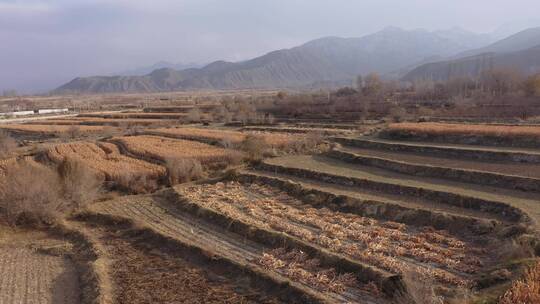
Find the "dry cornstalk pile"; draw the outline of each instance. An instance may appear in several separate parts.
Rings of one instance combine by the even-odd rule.
[[[426,228],[418,232],[400,223],[379,221],[352,214],[337,212],[326,209],[317,209],[305,206],[299,201],[276,189],[257,185],[244,186],[234,182],[224,184],[220,183],[213,185],[195,186],[182,190],[183,194],[195,203],[259,227],[275,229],[317,244],[323,247],[395,273],[401,273],[411,269],[434,278],[442,283],[457,285],[466,285],[470,282],[462,278],[468,273],[474,273],[483,265],[480,257],[486,253],[448,235],[444,232]]]

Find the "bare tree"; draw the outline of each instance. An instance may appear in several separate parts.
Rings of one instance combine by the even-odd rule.
[[[191,122],[200,122],[201,118],[201,114],[200,110],[196,107],[195,107],[188,112],[187,117],[188,121]]]
[[[376,73],[370,73],[365,77],[363,90],[362,91],[364,95],[369,96],[378,96],[381,92],[383,84],[378,74]]]
[[[362,75],[358,75],[355,80],[355,86],[357,91],[360,92],[361,92],[364,86],[364,83]]]
[[[522,76],[520,72],[512,69],[502,68],[485,71],[482,75],[480,79],[481,83],[485,90],[489,93],[494,96],[504,96],[510,92],[515,91],[521,82]]]
[[[0,158],[5,158],[10,156],[17,147],[18,145],[16,141],[5,131],[1,130],[0,133]]]

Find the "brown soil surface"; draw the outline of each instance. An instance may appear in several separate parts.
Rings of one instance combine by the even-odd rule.
[[[345,146],[339,149],[348,152],[358,154],[363,156],[376,157],[392,160],[411,163],[418,165],[425,165],[470,170],[484,171],[494,173],[520,176],[536,178],[540,178],[540,164],[507,163],[499,162],[484,162],[437,157],[433,155],[413,153],[408,153],[369,149],[350,147]]]
[[[104,227],[91,227],[90,230],[104,246],[106,253],[110,259],[110,269],[115,287],[115,295],[117,303],[122,304],[155,303],[272,303],[283,303],[277,299],[257,292],[251,289],[239,277],[237,282],[233,282],[222,275],[210,272],[195,265],[178,254],[158,248],[153,249],[140,244],[135,240],[123,236],[121,230],[113,229],[108,229]]]
[[[153,229],[159,233],[183,243],[191,244],[212,253],[216,256],[229,260],[242,265],[246,265],[264,271],[259,264],[265,252],[269,252],[272,248],[251,241],[240,235],[229,232],[219,227],[200,220],[189,215],[168,210],[160,206],[160,203],[150,196],[128,196],[115,200],[102,202],[92,205],[91,210],[97,213],[107,214],[132,219],[144,225]],[[356,294],[344,293],[346,294],[328,293],[324,296],[334,299],[332,302],[340,303],[344,302],[365,303]],[[305,288],[311,288],[306,285],[300,284]],[[310,292],[320,293],[314,289]],[[282,275],[274,272],[274,275],[280,276]]]
[[[36,303],[43,304],[47,303],[62,304],[80,303],[80,291],[78,274],[74,264],[71,260],[61,255],[53,255],[38,249],[47,249],[51,251],[63,248],[68,245],[64,242],[48,238],[40,234],[18,234],[16,240],[11,236],[0,239],[0,304],[32,304]]]

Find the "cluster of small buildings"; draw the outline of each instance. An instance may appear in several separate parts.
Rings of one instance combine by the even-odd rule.
[[[37,115],[56,114],[60,114],[69,112],[69,108],[61,108],[57,109],[38,109],[30,111],[20,111],[6,112],[0,113],[0,117],[11,117],[26,116]]]

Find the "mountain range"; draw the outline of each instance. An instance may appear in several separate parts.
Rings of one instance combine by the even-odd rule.
[[[502,40],[494,42],[489,35],[472,33],[458,28],[440,31],[404,30],[393,26],[373,34],[358,38],[327,37],[311,41],[297,47],[274,51],[250,60],[238,62],[217,61],[200,68],[177,69],[169,67],[160,68],[144,75],[101,76],[77,78],[55,90],[53,93],[99,93],[122,92],[150,92],[206,89],[309,88],[350,84],[356,76],[376,72],[387,77],[398,77],[404,80],[414,80],[420,78],[432,78],[443,79],[456,73],[474,74],[483,68],[503,64],[515,64],[519,66],[527,66],[526,60],[519,60],[519,55],[533,58],[538,51],[534,45],[540,45],[540,28],[524,31]],[[448,66],[463,65],[456,72],[448,73]],[[471,62],[480,66],[476,69],[468,69]],[[483,59],[487,64],[479,64]]]

